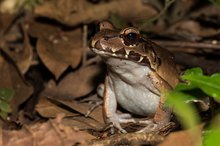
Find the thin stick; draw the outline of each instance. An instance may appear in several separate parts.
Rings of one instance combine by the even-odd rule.
[[[211,43],[195,42],[178,41],[157,41],[155,40],[153,41],[162,46],[171,47],[180,47],[182,48],[189,47],[197,49],[201,48],[203,49],[207,49],[220,50],[220,44]]]

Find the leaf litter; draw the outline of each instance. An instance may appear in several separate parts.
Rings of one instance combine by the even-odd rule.
[[[154,144],[161,142],[161,137],[166,138],[164,134],[158,133],[151,135],[145,135],[146,137],[138,135],[126,135],[122,136],[118,135],[114,138],[109,137],[110,132],[108,127],[106,128],[102,114],[102,105],[98,104],[91,113],[87,115],[88,112],[94,107],[95,103],[102,101],[102,98],[98,97],[96,93],[97,85],[104,81],[105,71],[105,66],[88,50],[88,42],[92,35],[95,28],[94,25],[99,21],[113,18],[112,21],[116,24],[121,21],[128,26],[132,25],[141,29],[145,35],[173,52],[176,58],[176,61],[182,70],[191,67],[201,67],[206,74],[211,74],[220,70],[219,64],[219,40],[220,26],[219,22],[220,18],[219,7],[208,2],[204,3],[196,0],[182,1],[174,1],[171,7],[164,8],[164,2],[158,1],[127,0],[126,5],[124,0],[112,0],[108,1],[102,0],[56,0],[52,1],[42,1],[39,5],[35,5],[32,11],[22,9],[12,14],[1,11],[0,16],[0,88],[6,88],[13,89],[14,93],[8,104],[11,108],[11,112],[7,115],[7,119],[1,121],[3,138],[1,142],[4,146],[17,145],[94,145],[98,144],[102,145],[121,144],[152,144],[153,140],[158,139]],[[178,132],[171,132],[167,141],[173,136],[174,141],[182,139],[189,139],[187,130],[181,130],[182,135],[180,138]],[[180,141],[181,145],[196,144],[196,137],[190,141]],[[156,21],[149,23],[149,20],[153,20],[158,14],[162,14]],[[17,124],[11,130],[8,125],[12,122]],[[161,145],[175,145],[174,143],[170,143],[165,141]],[[132,125],[124,125],[125,127],[133,129]],[[31,119],[26,115],[33,114]],[[203,128],[198,128],[199,134]],[[136,137],[139,140],[131,140]],[[87,30],[83,29],[87,25]],[[113,139],[117,139],[116,143]],[[139,143],[143,141],[146,143]]]

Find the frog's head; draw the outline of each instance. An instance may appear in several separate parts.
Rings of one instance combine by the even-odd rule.
[[[122,30],[118,30],[114,28],[114,27],[110,22],[104,21],[99,24],[99,31],[95,34],[90,43],[90,49],[97,54],[103,57],[111,57],[123,59],[133,61],[139,63],[143,65],[152,66],[156,61],[160,61],[156,56],[156,52],[155,52],[153,47],[152,46],[152,42],[144,38],[136,28],[132,27],[128,27]]]
[[[155,72],[161,77],[165,80],[169,82],[169,83],[173,88],[178,82],[178,75],[175,63],[173,61],[173,57],[171,53],[165,49],[154,43],[148,39],[144,38],[136,28],[132,27],[128,27],[124,29],[120,30],[115,29],[111,23],[105,21],[100,23],[99,27],[99,31],[95,34],[90,43],[90,49],[97,54],[106,59],[113,58],[117,58],[119,59],[132,61],[141,65],[146,66],[153,70]]]

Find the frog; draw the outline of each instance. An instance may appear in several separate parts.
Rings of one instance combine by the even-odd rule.
[[[107,71],[104,84],[100,85],[98,91],[99,95],[103,97],[103,115],[106,123],[110,123],[122,133],[128,132],[122,128],[121,124],[131,122],[136,123],[137,121],[132,117],[135,115],[148,118],[143,122],[148,124],[141,132],[152,132],[170,122],[172,113],[172,108],[165,106],[165,100],[164,93],[175,88],[179,81],[179,71],[175,63],[172,53],[143,36],[137,28],[133,27],[127,27],[123,29],[116,29],[112,23],[108,21],[103,21],[99,23],[99,30],[92,38],[89,45],[90,50],[99,56],[100,56],[107,66]],[[118,105],[125,109],[126,113],[117,113]]]

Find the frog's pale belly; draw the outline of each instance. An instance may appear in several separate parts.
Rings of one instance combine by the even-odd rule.
[[[109,64],[110,71],[109,69],[108,79],[110,87],[110,89],[115,95],[115,97],[118,103],[125,109],[132,113],[139,115],[145,116],[154,115],[159,104],[160,98],[160,92],[155,88],[149,75],[151,71],[148,67],[126,60],[113,59],[109,59],[107,62],[108,66]]]
[[[136,86],[135,88],[130,85],[125,83],[122,81],[119,81],[115,82],[115,93],[116,99],[121,106],[125,109],[132,113],[139,115],[145,116],[154,115],[159,104],[160,97],[157,95],[151,92],[146,87],[139,85],[141,86]]]

